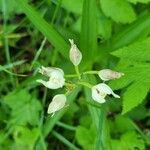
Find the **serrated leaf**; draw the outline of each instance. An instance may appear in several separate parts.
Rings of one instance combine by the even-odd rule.
[[[136,18],[136,15],[133,8],[132,7],[126,0],[100,0],[100,2],[102,10],[106,16],[111,17],[114,21],[122,23],[129,23],[133,22]]]
[[[148,38],[142,41],[138,42],[137,42],[128,46],[122,48],[111,53],[113,55],[121,58],[137,61],[149,61],[150,59],[150,38]]]
[[[122,99],[123,97],[123,112],[121,113],[125,113],[129,111],[140,104],[142,102],[149,91],[150,83],[150,74],[148,73],[150,70],[150,64],[148,63],[140,63],[129,61],[125,59],[121,59],[121,63],[120,61],[117,67],[117,69],[126,74],[123,77],[117,80],[111,81],[109,85],[114,89],[120,89],[125,87],[127,88],[123,94]]]
[[[25,90],[22,90],[18,91],[14,91],[8,94],[8,95],[4,97],[4,103],[8,105],[11,109],[11,118],[9,123],[12,124],[19,124],[24,125],[28,123],[30,123],[32,125],[37,125],[39,120],[39,112],[41,109],[41,105],[38,100],[33,97]]]
[[[109,84],[114,90],[117,90],[125,87],[132,83],[133,81],[137,81],[141,80],[142,81],[143,79],[143,82],[150,82],[150,80],[148,78],[150,77],[147,73],[148,69],[149,71],[150,65],[146,63],[139,63],[135,62],[125,59],[121,59],[118,63],[115,70],[117,70],[124,73],[124,77],[123,75],[120,79],[110,81]]]
[[[138,3],[145,3],[146,4],[150,2],[150,0],[127,0],[130,2],[135,4]]]
[[[140,150],[145,150],[145,146],[144,141],[139,134],[138,134],[134,131],[129,131],[127,132],[126,132],[122,135],[120,140],[116,140],[116,139],[111,140],[112,150],[137,150],[135,149]]]
[[[149,84],[142,84],[142,82],[136,82],[134,83],[130,86],[129,86],[123,96],[124,101],[123,102],[123,109],[122,114],[123,114],[129,111],[138,105],[143,101],[147,94],[149,90],[150,86]]]
[[[126,133],[122,135],[121,140],[121,146],[122,148],[120,149],[125,150],[135,150],[136,149],[141,150],[145,150],[144,140],[141,138],[141,136],[134,131],[128,131],[130,132],[126,132]]]

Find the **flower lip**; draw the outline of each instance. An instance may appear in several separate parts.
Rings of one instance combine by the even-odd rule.
[[[41,83],[45,86],[50,89],[55,89],[62,88],[64,86],[65,82],[64,74],[63,70],[59,68],[49,67],[44,67],[42,66],[39,70],[40,73],[49,77],[49,79],[50,80],[46,81],[40,79],[36,81],[40,83]]]
[[[124,73],[118,72],[108,69],[103,69],[99,71],[98,74],[100,78],[104,81],[112,80],[115,79],[119,79],[122,75],[123,77]]]
[[[48,107],[47,113],[49,114],[54,113],[57,111],[58,111],[64,107],[66,103],[66,96],[63,94],[57,94],[59,95],[55,95],[50,103]]]
[[[112,95],[116,98],[120,98],[120,96],[114,93],[111,88],[107,85],[103,83],[99,83],[101,84],[98,84],[92,87],[92,98],[96,101],[100,103],[104,103],[106,101],[105,98],[106,96],[111,94]]]

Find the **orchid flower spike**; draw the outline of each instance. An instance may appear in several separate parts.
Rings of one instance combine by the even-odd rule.
[[[112,80],[115,79],[119,79],[122,75],[123,77],[124,73],[118,72],[108,69],[102,69],[104,70],[100,70],[98,73],[99,77],[104,81]]]
[[[47,81],[45,81],[41,79],[37,80],[37,82],[41,83],[45,86],[50,89],[55,89],[62,88],[64,86],[65,82],[64,74],[63,70],[59,68],[49,67],[44,67],[42,66],[39,70],[40,73],[44,75],[49,77],[49,80]]]
[[[116,98],[120,98],[120,96],[114,93],[111,88],[107,85],[103,83],[99,83],[101,84],[98,84],[92,87],[92,96],[93,100],[94,100],[100,103],[104,103],[106,101],[105,98],[107,95],[112,95]]]
[[[66,96],[63,94],[59,94],[55,96],[54,96],[51,102],[48,107],[47,113],[50,114],[52,113],[54,115],[55,112],[61,109],[65,106],[66,102]]]
[[[69,54],[70,59],[74,66],[78,66],[80,63],[82,59],[82,54],[78,48],[77,47],[75,43],[74,45],[74,40],[73,39],[69,39],[69,41],[71,44],[71,46]]]

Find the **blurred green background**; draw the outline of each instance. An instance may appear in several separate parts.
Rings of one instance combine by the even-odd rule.
[[[0,150],[77,150],[81,149],[86,150],[150,150],[150,99],[149,95],[150,79],[150,0],[0,0]],[[69,106],[59,111],[52,117],[47,114],[47,108],[53,96],[59,93],[64,93],[67,89],[50,90],[39,84],[35,81],[42,76],[37,73],[40,66],[53,66],[62,68],[66,74],[75,74],[74,67],[69,59],[69,53],[70,45],[68,39],[73,39],[79,48],[83,55],[82,62],[79,67],[81,72],[89,70],[99,70],[107,68],[125,73],[125,76],[117,80],[110,81],[109,84],[112,89],[122,97],[118,100],[111,97],[107,97],[107,102],[101,105],[92,100],[90,89],[82,86],[78,86],[72,90],[67,99]],[[90,75],[84,78],[85,82],[96,84],[102,82],[97,76]],[[76,82],[76,79],[67,79],[68,82]]]

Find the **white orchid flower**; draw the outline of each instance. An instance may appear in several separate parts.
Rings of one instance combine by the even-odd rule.
[[[92,87],[92,98],[96,101],[100,103],[104,103],[106,101],[105,98],[107,95],[112,95],[116,98],[120,98],[120,96],[114,93],[111,88],[107,85],[103,83],[99,83],[101,84],[98,84]]]
[[[55,112],[61,109],[65,106],[66,102],[66,96],[63,94],[59,94],[55,96],[54,96],[51,102],[48,107],[47,113],[50,114],[52,113],[54,115]]]
[[[108,69],[102,69],[104,70],[100,70],[98,73],[99,77],[104,81],[112,80],[115,79],[119,79],[122,75],[123,77],[124,73],[118,72]]]
[[[49,67],[44,67],[42,66],[39,70],[40,73],[49,77],[49,80],[47,81],[45,81],[41,79],[37,80],[37,82],[41,83],[45,86],[50,89],[55,89],[62,88],[64,86],[65,82],[64,74],[63,70],[59,68]]]
[[[82,59],[82,54],[78,48],[77,47],[75,43],[74,45],[74,40],[73,39],[69,39],[69,40],[71,44],[71,46],[69,54],[70,59],[74,66],[78,66],[80,63]]]

